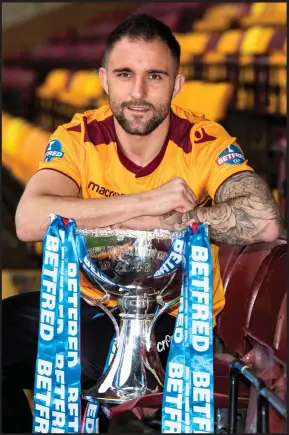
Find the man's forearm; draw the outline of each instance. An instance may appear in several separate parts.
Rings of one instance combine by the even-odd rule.
[[[249,199],[245,197],[231,200],[229,202],[217,204],[212,207],[199,207],[183,215],[183,221],[201,223],[206,222],[210,224],[210,236],[213,241],[223,243],[245,245],[263,241],[275,240],[275,231],[272,226],[277,227],[276,221],[277,217],[276,211],[272,208],[271,211],[267,209],[264,213],[263,218],[260,218],[263,213],[259,210],[248,207]]]
[[[198,207],[182,216],[182,222],[208,222],[210,225],[210,236],[214,241],[224,243],[246,245],[263,241],[270,241],[276,239],[281,231],[281,226],[278,207],[272,195],[265,182],[259,177],[253,173],[249,175],[239,174],[235,176],[222,187],[219,190],[216,197],[218,203],[211,207]],[[236,198],[232,198],[235,194]]]
[[[44,195],[40,196],[33,196],[27,201],[23,205],[19,204],[16,215],[16,228],[18,237],[23,241],[30,242],[41,241],[50,222],[49,218],[49,214],[53,213],[64,217],[75,218],[78,228],[85,228],[89,229],[108,226],[120,222],[140,216],[143,212],[144,208],[141,195],[128,195],[102,199],[86,199],[71,197],[62,197],[53,195]]]

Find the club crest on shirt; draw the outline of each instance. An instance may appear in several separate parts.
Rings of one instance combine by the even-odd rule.
[[[226,148],[218,157],[216,161],[217,165],[220,166],[224,164],[231,164],[229,165],[237,164],[241,164],[245,162],[245,158],[242,152],[236,145],[232,144]]]
[[[57,139],[52,139],[48,144],[45,151],[44,161],[47,162],[51,161],[54,158],[61,158],[64,156],[64,152],[62,150],[62,143]]]

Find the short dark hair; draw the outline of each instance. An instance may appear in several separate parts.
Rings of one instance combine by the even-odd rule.
[[[124,37],[127,37],[133,40],[137,39],[142,40],[147,42],[151,42],[156,39],[160,39],[168,46],[175,61],[178,70],[179,67],[181,50],[180,46],[169,27],[161,21],[149,14],[143,13],[134,13],[130,15],[113,30],[109,35],[106,41],[105,52],[103,59],[103,65],[105,65],[109,54],[116,42],[117,42]]]

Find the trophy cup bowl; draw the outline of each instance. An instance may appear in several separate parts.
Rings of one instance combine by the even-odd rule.
[[[162,392],[164,380],[164,371],[159,358],[153,329],[156,321],[162,313],[178,302],[180,296],[182,275],[181,266],[182,243],[180,241],[183,233],[157,229],[152,231],[114,230],[101,229],[93,230],[82,230],[78,229],[80,243],[84,245],[78,248],[78,253],[81,270],[96,287],[104,292],[104,297],[100,300],[93,300],[83,296],[90,304],[98,305],[111,318],[116,330],[116,350],[108,367],[95,385],[83,392],[83,396],[93,398],[104,404],[117,405],[150,394]],[[120,313],[120,326],[109,309],[101,303],[115,297]],[[179,248],[179,252],[172,255],[170,249],[173,241]],[[174,267],[166,267],[160,269],[166,260],[172,266],[173,261],[178,257]]]

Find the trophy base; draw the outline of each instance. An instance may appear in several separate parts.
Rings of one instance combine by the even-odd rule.
[[[126,400],[122,400],[118,398],[107,397],[104,395],[98,395],[98,396],[94,398],[100,402],[100,403],[113,405],[116,406],[124,403],[128,401]]]
[[[96,400],[103,404],[116,405],[120,405],[134,400],[138,400],[143,397],[147,397],[162,393],[162,388],[156,388],[157,391],[153,392],[149,390],[146,391],[142,390],[138,390],[132,387],[130,393],[127,388],[124,394],[122,394],[121,390],[114,390],[113,388],[109,388],[108,390],[103,393],[99,393],[97,386],[95,386],[85,391],[81,394],[85,397],[91,397]]]

